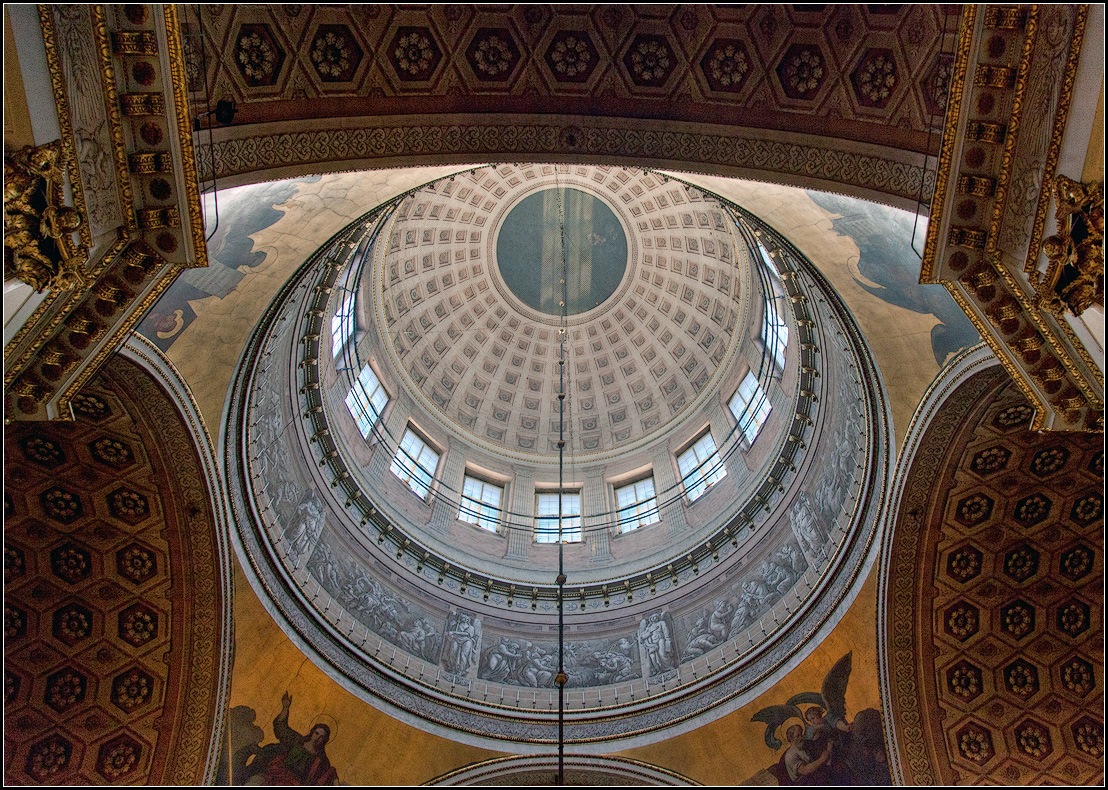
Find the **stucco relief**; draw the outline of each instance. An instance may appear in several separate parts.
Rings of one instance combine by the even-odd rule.
[[[1071,7],[1060,5],[1044,5],[1039,8],[1038,33],[1035,37],[1031,58],[1034,63],[1020,101],[1021,109],[1016,140],[1011,150],[1011,164],[1008,174],[1010,191],[1004,205],[1001,230],[996,245],[1018,263],[1026,260],[1040,201],[1049,201],[1049,190],[1043,192],[1043,179],[1050,176],[1046,169],[1051,139],[1055,131],[1055,110],[1066,113],[1068,106],[1059,107],[1072,37],[1075,12]]]
[[[92,239],[123,224],[122,212],[117,191],[117,177],[112,152],[114,148],[103,98],[101,79],[102,66],[94,38],[88,31],[97,29],[91,6],[62,5],[50,7],[58,38],[57,56],[64,61],[63,73],[68,78],[65,87],[79,169],[80,188],[88,215]]]

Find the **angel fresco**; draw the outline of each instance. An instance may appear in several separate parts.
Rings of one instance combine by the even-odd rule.
[[[784,704],[769,706],[755,713],[751,720],[766,724],[765,744],[775,750],[783,747],[777,731],[783,726],[788,746],[776,765],[769,769],[781,785],[891,785],[884,743],[881,714],[875,709],[862,710],[851,723],[847,718],[845,697],[852,666],[852,653],[847,653],[830,670],[824,680],[820,692],[803,692],[792,697]]]

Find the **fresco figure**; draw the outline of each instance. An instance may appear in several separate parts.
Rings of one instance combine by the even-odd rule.
[[[399,636],[401,647],[410,653],[425,660],[430,661],[436,633],[434,626],[426,617],[418,618],[410,629],[401,632]]]
[[[313,491],[309,491],[297,509],[297,522],[287,535],[289,546],[289,554],[293,560],[293,568],[299,568],[306,560],[310,550],[322,531],[324,520],[323,504],[317,494]]]
[[[824,680],[820,692],[803,692],[795,695],[782,705],[773,705],[756,712],[751,720],[766,724],[764,739],[767,747],[777,750],[783,745],[777,736],[778,729],[793,720],[800,720],[789,724],[784,732],[789,746],[778,762],[767,770],[783,785],[891,785],[879,711],[872,709],[861,710],[853,723],[848,721],[845,703],[846,691],[852,665],[852,653],[847,653],[830,670]]]
[[[794,724],[789,727],[786,733],[786,738],[790,745],[783,756],[785,770],[790,781],[795,784],[821,784],[819,773],[827,764],[831,756],[832,745],[829,741],[822,752],[816,758],[812,757],[804,739],[805,728],[798,724]]]
[[[322,723],[315,724],[306,736],[290,728],[289,719],[292,697],[286,692],[282,697],[282,708],[273,721],[273,730],[278,742],[261,747],[252,762],[244,767],[235,784],[258,785],[294,785],[309,786],[332,785],[339,783],[337,773],[326,755],[326,746],[331,736],[330,726]]]
[[[504,682],[515,675],[523,659],[523,648],[518,642],[501,638],[496,647],[488,653],[485,659],[485,671],[479,676],[484,679],[499,682]]]
[[[682,661],[698,657],[723,643],[726,639],[730,630],[734,609],[730,600],[726,598],[718,599],[715,607],[710,613],[706,610],[690,631],[688,643],[682,655]]]
[[[593,652],[593,658],[598,667],[595,679],[601,684],[608,684],[630,679],[635,677],[634,665],[630,657],[613,651]]]

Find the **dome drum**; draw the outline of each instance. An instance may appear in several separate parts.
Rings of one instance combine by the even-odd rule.
[[[244,360],[235,396],[248,406],[246,420],[228,426],[227,435],[240,437],[241,451],[228,456],[242,486],[236,495],[242,546],[281,623],[351,690],[425,727],[448,719],[482,743],[503,739],[532,744],[547,742],[555,696],[550,663],[557,645],[556,549],[535,535],[536,493],[556,482],[549,459],[473,438],[399,360],[423,347],[403,347],[404,325],[389,321],[384,301],[399,226],[399,207],[434,209],[441,181],[363,218],[309,261],[266,314]],[[735,705],[826,619],[850,583],[875,529],[874,490],[883,486],[888,437],[883,396],[858,371],[874,370],[854,327],[827,284],[780,238],[735,207],[701,193],[697,198],[731,223],[732,272],[747,300],[730,313],[746,320],[714,372],[705,368],[713,387],[655,436],[647,433],[568,466],[562,488],[580,485],[581,543],[567,545],[566,623],[572,669],[566,691],[569,741],[582,744],[636,737]],[[778,315],[789,332],[785,371],[763,377],[770,409],[750,441],[737,422],[734,403],[747,368],[766,364],[768,308],[759,303],[759,250],[774,282]],[[582,314],[580,324],[566,326],[571,348],[576,328],[587,350],[589,326],[610,319],[611,336],[648,325],[633,311],[648,298],[634,289],[646,267],[632,258],[623,293]],[[677,457],[703,436],[714,437],[725,473],[691,501]],[[613,493],[643,479],[650,473],[660,517],[623,532]],[[349,401],[350,387],[367,367],[388,399],[363,439]],[[326,323],[342,316],[346,291],[374,308],[356,316],[360,332],[330,356]],[[432,479],[403,478],[397,454],[411,432],[434,461]],[[502,492],[495,531],[481,526],[482,500],[461,484],[470,478]],[[538,322],[528,337],[521,319],[510,341],[540,344]],[[519,175],[504,166],[479,172],[483,183]],[[672,184],[654,175],[654,199]],[[295,388],[282,395],[287,370],[295,371]],[[459,269],[433,264],[437,279]],[[502,304],[484,301],[486,320]],[[468,334],[449,347],[464,352]],[[621,172],[641,186],[643,175]]]

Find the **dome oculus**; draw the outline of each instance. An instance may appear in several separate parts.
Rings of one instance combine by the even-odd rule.
[[[585,192],[571,188],[548,188],[526,197],[510,210],[502,223],[496,243],[496,261],[502,279],[515,296],[531,308],[550,315],[561,315],[563,259],[568,274],[566,286],[566,311],[570,316],[596,308],[615,292],[626,271],[628,244],[625,231],[612,210],[601,200]]]

